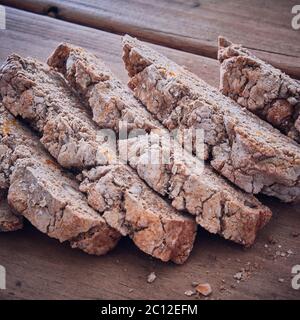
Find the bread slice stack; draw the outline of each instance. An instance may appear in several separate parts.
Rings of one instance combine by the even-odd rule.
[[[48,65],[30,58],[23,58],[13,53],[0,69],[0,90],[2,103],[5,108],[1,107],[0,184],[4,201],[6,196],[12,211],[5,210],[6,214],[0,213],[0,225],[7,225],[7,231],[20,228],[10,221],[24,217],[41,231],[62,242],[67,241],[74,247],[91,254],[102,255],[113,249],[122,236],[129,236],[142,251],[164,261],[172,261],[180,264],[186,261],[192,250],[198,225],[210,232],[245,246],[253,245],[259,230],[268,223],[272,214],[253,194],[262,193],[276,197],[286,202],[294,202],[300,199],[300,153],[299,146],[270,125],[205,83],[199,78],[137,40],[126,36],[123,41],[124,48],[123,59],[130,78],[128,89],[111,71],[104,62],[88,51],[70,44],[60,44],[48,59]],[[175,128],[180,132],[190,129],[192,141],[189,149],[183,149],[182,135],[171,135]],[[204,143],[199,154],[194,138],[195,128],[204,131]]]
[[[45,151],[38,138],[5,109],[1,107],[0,112],[2,125],[1,130],[1,147],[6,147],[6,153],[2,155],[2,160],[9,164],[5,173],[7,178],[8,189],[7,199],[13,210],[30,221],[37,229],[62,242],[68,241],[73,248],[79,248],[88,253],[97,255],[104,254],[115,247],[120,237],[119,233],[108,225],[103,217],[88,205],[85,196],[81,193],[77,182],[71,173],[64,172],[55,162],[51,156]],[[6,224],[14,217],[8,215],[9,211],[6,211]]]
[[[210,232],[217,234],[241,244],[248,246],[252,244],[259,229],[266,224],[271,215],[270,211],[251,195],[244,193],[233,187],[215,173],[209,165],[204,165],[202,161],[186,153],[176,160],[174,156],[180,154],[180,145],[174,139],[171,146],[165,135],[166,130],[140,102],[135,99],[132,93],[116,77],[97,57],[83,49],[66,44],[62,44],[55,51],[48,60],[49,64],[64,75],[73,89],[80,94],[81,99],[85,102],[85,106],[92,112],[94,122],[101,128],[110,128],[116,131],[120,130],[118,123],[126,123],[128,130],[143,129],[145,134],[141,137],[126,139],[126,147],[129,155],[128,163],[149,186],[161,195],[170,199],[173,207],[182,212],[186,212],[196,217],[196,221],[204,228]],[[156,153],[159,160],[163,157],[164,149],[169,146],[171,154],[165,155],[166,164],[159,161],[145,161],[149,152]],[[119,139],[119,148],[125,143]],[[152,134],[148,135],[150,129]]]
[[[66,82],[59,73],[44,64],[31,59],[24,59],[16,55],[11,55],[0,71],[0,84],[3,105],[14,115],[23,118],[29,126],[39,134],[42,145],[60,165],[77,175],[76,188],[58,172],[57,173],[48,166],[41,168],[35,163],[28,174],[22,171],[28,169],[30,161],[41,162],[34,152],[30,151],[30,159],[20,166],[20,170],[15,169],[15,156],[11,161],[9,180],[8,198],[12,207],[26,218],[41,231],[61,241],[69,240],[71,244],[90,253],[101,254],[106,253],[100,248],[109,244],[112,238],[116,239],[121,235],[130,236],[136,245],[145,252],[164,261],[172,260],[177,263],[183,263],[188,257],[192,249],[196,233],[197,225],[191,217],[179,213],[145,184],[139,178],[129,166],[115,161],[116,157],[114,148],[106,140],[107,136],[94,125],[74,92],[68,87]],[[98,218],[114,235],[106,234],[88,214]],[[79,230],[80,218],[88,218],[87,223],[84,219],[83,230]],[[97,237],[97,242],[94,246],[86,242]],[[41,188],[46,188],[52,194],[48,195]],[[52,199],[53,193],[59,200]],[[14,136],[13,141],[18,141]],[[33,191],[28,194],[28,189]]]

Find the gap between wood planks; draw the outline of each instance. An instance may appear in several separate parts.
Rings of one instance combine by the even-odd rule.
[[[226,36],[231,36],[231,40],[236,42],[240,41],[249,48],[259,57],[267,61],[295,78],[300,79],[300,53],[296,45],[300,40],[300,32],[294,31],[288,25],[290,17],[286,12],[292,2],[279,1],[275,6],[269,1],[265,1],[265,7],[257,8],[257,0],[252,0],[249,5],[245,3],[241,6],[236,2],[225,1],[221,3],[209,2],[205,0],[200,1],[188,0],[183,2],[177,1],[171,4],[163,1],[159,2],[155,1],[150,5],[143,0],[139,1],[127,1],[126,5],[118,0],[113,2],[104,0],[99,3],[90,0],[83,2],[79,0],[62,1],[54,0],[4,0],[0,3],[9,6],[86,26],[119,34],[127,33],[149,42],[215,59],[217,55],[217,37],[219,29]],[[284,22],[279,21],[279,17],[283,16]],[[250,29],[253,34],[248,34]]]

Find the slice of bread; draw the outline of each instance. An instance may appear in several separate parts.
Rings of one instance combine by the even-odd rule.
[[[220,62],[220,89],[223,94],[231,98],[247,109],[270,123],[291,138],[300,143],[300,115],[299,111],[300,105],[300,82],[291,78],[283,72],[258,58],[245,48],[240,45],[233,44],[223,37],[219,37],[219,45],[218,58]]]

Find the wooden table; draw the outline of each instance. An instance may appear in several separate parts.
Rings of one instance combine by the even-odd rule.
[[[0,299],[200,299],[200,297],[187,297],[184,292],[191,289],[191,283],[195,281],[209,282],[214,290],[210,299],[300,299],[300,292],[291,288],[291,268],[300,262],[299,236],[295,237],[300,230],[300,207],[295,205],[284,205],[273,199],[263,197],[262,201],[274,211],[274,218],[259,235],[254,247],[246,250],[239,246],[212,235],[200,229],[193,252],[187,263],[182,266],[160,262],[140,252],[129,239],[123,239],[114,251],[103,257],[93,257],[72,249],[40,233],[27,223],[22,231],[0,235],[0,264],[7,268],[7,290],[0,290]],[[258,7],[259,1],[249,1],[244,5],[238,5],[238,1],[154,1],[151,6],[144,0],[128,1],[84,1],[64,1],[37,1],[0,1],[22,9],[6,8],[7,20],[7,30],[0,30],[0,62],[2,63],[8,54],[15,52],[25,56],[29,55],[44,60],[60,41],[68,41],[91,50],[103,58],[118,76],[126,82],[127,78],[121,59],[121,45],[119,33],[127,32],[162,46],[153,45],[158,50],[194,72],[214,86],[218,87],[218,62],[214,59],[216,50],[216,36],[220,32],[255,49],[258,54],[300,78],[300,31],[293,31],[290,27],[290,8],[294,1],[263,1],[264,5]],[[247,278],[239,282],[233,277],[242,270],[246,270]],[[153,271],[157,274],[157,280],[151,284],[147,284],[147,275]],[[36,13],[49,13],[51,17],[44,16]],[[250,28],[253,33],[246,32]]]

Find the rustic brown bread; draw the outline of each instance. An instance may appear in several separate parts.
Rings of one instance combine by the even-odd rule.
[[[8,200],[11,206],[20,213],[42,232],[53,238],[58,239],[60,242],[69,241],[72,248],[78,248],[90,254],[99,255],[105,254],[115,247],[120,237],[119,232],[109,226],[102,216],[88,205],[84,196],[78,189],[78,184],[66,176],[54,165],[44,165],[32,158],[18,160],[10,178],[11,182],[8,195]]]
[[[197,225],[193,219],[180,214],[165,201],[142,182],[139,178],[128,166],[116,161],[116,154],[111,139],[107,139],[107,134],[97,129],[81,105],[75,94],[68,87],[61,75],[46,65],[31,59],[23,59],[16,55],[11,55],[0,71],[0,82],[3,104],[14,114],[23,117],[30,125],[41,133],[41,142],[57,160],[62,166],[79,170],[86,169],[80,176],[83,180],[80,187],[82,191],[87,193],[90,205],[103,214],[109,223],[124,235],[128,234],[141,250],[165,261],[171,260],[177,263],[183,263],[188,257],[192,249],[195,237]],[[151,196],[153,204],[151,207],[144,205]],[[115,181],[128,181],[119,187]],[[110,179],[111,188],[107,189],[108,180]],[[154,233],[149,230],[159,230],[160,227],[161,232]],[[100,206],[101,198],[104,202]],[[112,173],[106,176],[107,171]]]
[[[245,109],[241,108],[238,104],[204,82],[195,75],[133,38],[126,36],[124,40],[124,52],[123,59],[131,79],[129,84],[135,95],[168,129],[201,128],[205,133],[205,142],[209,151],[208,159],[213,167],[220,173],[245,191],[256,194],[260,192],[269,195],[277,197],[285,202],[300,201],[300,148],[294,141],[283,135],[277,130]]]
[[[242,106],[246,108],[268,122],[299,143],[300,139],[300,82],[291,78],[280,70],[254,56],[251,52],[239,45],[233,44],[223,37],[219,37],[219,45],[218,58],[220,62],[220,89],[222,93],[236,101]]]
[[[144,107],[144,106],[135,99],[130,91],[112,73],[99,58],[83,49],[69,44],[60,44],[48,60],[49,64],[64,74],[72,88],[78,93],[93,113],[93,120],[101,127],[108,127],[117,131],[119,127],[118,121],[129,122],[128,128],[140,128],[149,133],[149,129],[155,129],[156,134],[151,136],[145,135],[139,139],[130,139],[123,144],[129,153],[129,163],[137,172],[140,177],[153,189],[162,195],[167,196],[172,200],[172,206],[181,211],[187,211],[196,217],[196,221],[207,230],[213,233],[217,233],[226,238],[245,245],[252,244],[259,229],[266,224],[271,215],[270,211],[251,195],[247,195],[233,187],[214,173],[208,164],[203,170],[203,163],[187,154],[185,158],[175,161],[174,154],[178,154],[182,151],[178,143],[174,141],[169,154],[165,156],[167,163],[152,163],[144,161],[151,150],[156,153],[159,160],[169,145],[164,135],[163,128]],[[153,142],[149,151],[149,137]],[[106,116],[107,111],[112,116]]]
[[[1,138],[0,145],[6,147],[6,152],[3,156],[4,163],[9,164],[6,168],[5,175],[7,177],[8,199],[10,206],[17,212],[28,219],[37,229],[62,242],[69,241],[73,248],[78,248],[90,254],[101,255],[106,253],[115,247],[120,237],[120,233],[110,227],[101,215],[88,206],[86,197],[79,190],[79,186],[75,179],[63,172],[47,153],[34,135],[8,112],[2,106],[0,110],[1,128]]]
[[[137,246],[145,252],[164,261],[172,260],[174,262],[180,264],[186,260],[191,251],[196,232],[196,223],[189,217],[178,213],[163,201],[138,178],[133,170],[125,165],[113,165],[109,166],[101,166],[82,173],[80,189],[88,195],[89,204],[98,211],[102,213],[108,223],[125,235],[129,234]]]

